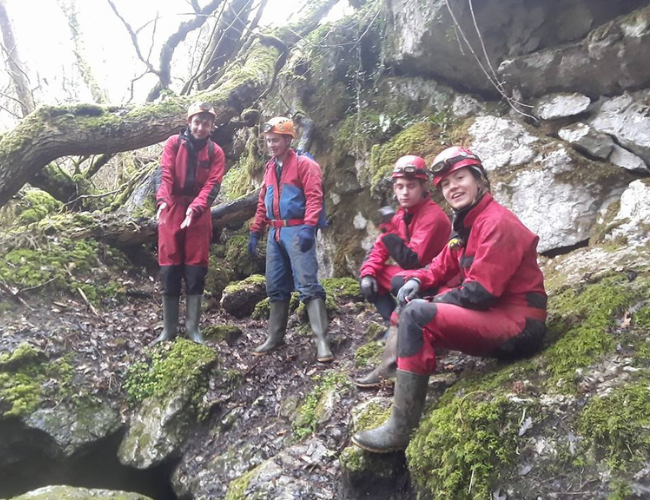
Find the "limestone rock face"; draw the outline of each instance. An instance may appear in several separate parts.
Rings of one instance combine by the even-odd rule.
[[[490,75],[467,1],[450,0],[449,5],[461,28],[455,28],[445,0],[436,0],[429,2],[408,2],[391,0],[387,3],[388,25],[385,51],[387,64],[399,68],[402,73],[439,77],[463,89],[495,92],[462,38],[464,34]],[[490,61],[495,68],[505,59],[537,51],[547,47],[579,40],[591,30],[617,16],[629,12],[643,2],[613,2],[606,0],[575,0],[571,2],[530,2],[523,0],[492,0],[474,3],[474,12]],[[539,95],[554,90],[552,85],[543,84],[546,78],[557,79],[557,75],[537,74],[529,78],[515,71],[511,62],[512,70],[504,74],[510,84],[510,79],[519,84],[522,79],[531,87],[534,83],[549,90],[535,93]],[[539,61],[536,65],[529,63],[531,71],[544,72],[544,65]],[[635,51],[638,43],[635,38],[627,51]],[[618,78],[616,72],[609,69],[609,79]],[[630,25],[626,30],[642,30],[642,28]],[[546,57],[543,62],[553,62],[552,58]],[[610,51],[614,54],[618,47],[613,47]],[[627,68],[631,74],[635,68]],[[590,70],[590,78],[596,73]],[[639,49],[638,56],[645,53]]]
[[[622,168],[625,168],[633,172],[646,173],[650,170],[644,161],[636,155],[619,146],[615,143],[608,161],[613,164]]]
[[[568,142],[577,150],[585,153],[593,157],[601,159],[605,159],[609,156],[613,149],[614,143],[610,136],[606,134],[598,132],[587,125],[583,123],[575,123],[570,126],[559,130],[558,135],[564,140]]]
[[[150,498],[140,494],[121,491],[114,491],[108,490],[79,488],[68,486],[47,486],[24,494],[14,498],[11,500],[79,500],[102,499],[125,500],[151,500]]]
[[[26,420],[26,425],[31,428],[40,430],[53,437],[65,456],[69,457],[84,447],[101,439],[116,431],[120,425],[119,415],[108,404],[101,402],[90,402],[73,409],[64,404],[58,406],[54,408],[40,408],[29,416]]]
[[[650,164],[650,115],[647,104],[650,97],[650,89],[631,93],[626,93],[613,98],[603,98],[600,103],[600,107],[588,123],[596,130],[611,135],[622,146],[643,159],[646,165]]]
[[[119,459],[122,464],[144,469],[160,464],[175,453],[185,438],[193,413],[190,408],[190,402],[192,395],[187,386],[181,386],[162,398],[154,397],[147,398],[132,417],[128,431],[121,443],[118,452]]]
[[[540,237],[538,252],[544,252],[574,245],[588,239],[597,221],[599,211],[621,194],[630,179],[611,165],[595,163],[567,150],[561,142],[546,138],[536,137],[522,125],[509,119],[488,116],[477,118],[468,131],[473,136],[472,150],[481,157],[492,181],[495,198],[515,213],[528,228]]]
[[[536,96],[558,91],[579,92],[591,96],[616,93],[629,89],[641,88],[650,82],[650,67],[647,63],[647,54],[650,49],[650,7],[645,7],[629,15],[613,20],[590,33],[584,40],[504,60],[500,65],[498,71],[501,77],[509,86],[517,89],[525,96]]]
[[[623,193],[620,200],[620,209],[612,221],[614,227],[608,236],[609,239],[624,238],[628,246],[641,246],[647,244],[650,239],[650,181],[646,179],[633,181]]]
[[[591,98],[579,93],[557,93],[544,96],[538,100],[535,109],[535,115],[541,119],[546,120],[554,120],[574,116],[586,111],[591,102]]]

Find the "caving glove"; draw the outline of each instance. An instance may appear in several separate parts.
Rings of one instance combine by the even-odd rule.
[[[361,278],[360,285],[361,290],[362,294],[367,301],[372,303],[377,299],[378,287],[377,280],[372,276],[368,275]]]
[[[255,232],[252,232],[251,231],[247,249],[248,250],[248,254],[252,257],[256,257],[257,255],[257,247],[259,238],[259,234]]]
[[[405,305],[416,297],[418,292],[420,288],[420,282],[415,279],[409,279],[400,289],[397,296],[397,299],[401,307]]]
[[[305,252],[309,250],[313,247],[315,240],[315,227],[310,225],[305,225],[300,229],[299,236],[299,247],[302,252]]]

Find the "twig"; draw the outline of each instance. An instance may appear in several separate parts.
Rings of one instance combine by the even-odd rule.
[[[22,304],[24,306],[31,310],[33,310],[33,308],[28,305],[19,295],[20,291],[14,293],[9,286],[4,283],[5,282],[0,281],[0,287],[3,289]]]
[[[77,290],[84,301],[89,308],[92,313],[96,316],[99,316],[98,312],[90,302],[83,291],[80,287],[77,287]]]
[[[32,290],[40,288],[54,281],[61,276],[57,275],[52,278],[48,280],[41,284],[26,288],[21,289],[16,293],[23,293],[23,292]]]
[[[112,191],[104,193],[99,194],[95,194],[81,195],[78,197],[72,200],[65,203],[64,206],[70,205],[71,204],[82,199],[91,198],[102,198],[120,192],[126,185],[126,184]]]

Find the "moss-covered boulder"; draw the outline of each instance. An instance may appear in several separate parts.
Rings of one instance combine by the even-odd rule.
[[[262,300],[266,295],[266,280],[264,276],[260,275],[252,275],[247,278],[238,282],[232,282],[224,289],[221,301],[221,307],[230,314],[238,318],[248,316],[254,311],[256,304]]]
[[[133,402],[143,401],[131,418],[128,430],[121,443],[118,452],[118,457],[123,464],[139,468],[149,468],[166,460],[176,452],[184,441],[191,424],[196,421],[200,404],[208,386],[207,374],[217,360],[216,353],[211,349],[184,339],[179,339],[171,346],[157,346],[146,360],[131,366],[124,386]]]
[[[99,489],[90,489],[67,486],[48,486],[23,494],[10,500],[91,500],[100,499],[123,500],[154,500],[149,497],[136,493]]]
[[[212,325],[202,330],[203,335],[210,340],[218,341],[224,341],[229,345],[234,345],[236,341],[240,338],[243,332],[242,332],[241,328],[235,325],[227,324],[221,324],[217,325]]]
[[[19,221],[24,224],[28,224],[39,221],[48,215],[57,211],[63,207],[62,203],[54,198],[46,192],[39,189],[30,189],[25,191],[19,205],[20,206]]]

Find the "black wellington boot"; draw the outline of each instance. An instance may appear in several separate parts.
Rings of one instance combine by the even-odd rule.
[[[179,296],[171,295],[163,295],[163,318],[164,326],[163,330],[159,336],[148,345],[152,346],[162,341],[166,341],[173,340],[177,334],[179,315]]]
[[[314,336],[317,352],[317,361],[321,363],[325,363],[333,361],[334,357],[330,349],[327,337],[328,320],[325,302],[322,298],[316,298],[307,303],[307,310],[310,323]]]
[[[270,303],[270,314],[268,326],[268,335],[266,341],[261,345],[254,349],[253,354],[259,356],[267,354],[271,352],[284,344],[284,338],[288,321],[289,305],[289,301],[274,301]]]
[[[201,307],[202,295],[188,295],[186,298],[186,333],[189,339],[196,343],[205,345],[205,341],[199,329],[199,323],[201,311]]]
[[[392,414],[386,423],[377,428],[357,433],[352,437],[353,443],[365,450],[375,453],[388,453],[406,449],[410,440],[411,434],[418,424],[423,411],[428,387],[429,376],[415,374],[397,369],[396,374],[396,382],[393,403]]]
[[[380,386],[382,381],[394,377],[397,367],[397,340],[398,326],[390,326],[388,332],[388,338],[385,345],[381,360],[377,367],[364,377],[354,380],[353,383],[360,388],[376,388]]]

